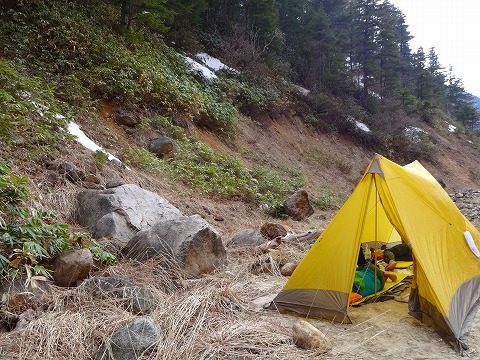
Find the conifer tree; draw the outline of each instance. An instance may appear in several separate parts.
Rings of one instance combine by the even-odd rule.
[[[133,23],[136,23],[150,26],[162,31],[166,31],[168,28],[168,24],[172,21],[173,12],[166,7],[165,4],[166,0],[113,0],[113,2],[119,5],[121,10],[120,13],[120,26],[123,28],[130,29]]]

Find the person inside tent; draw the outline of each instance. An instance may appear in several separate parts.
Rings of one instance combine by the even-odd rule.
[[[371,259],[375,259],[375,260],[379,261],[383,259],[383,250],[384,250],[386,246],[384,245],[382,245],[381,250],[374,251],[376,250],[372,247],[371,246],[370,251]]]
[[[382,290],[384,286],[386,280],[389,279],[394,282],[397,278],[397,276],[390,272],[385,272],[380,269],[373,264],[372,263],[364,265],[366,266],[357,269],[355,273],[354,282],[352,288],[352,292],[359,294],[363,297],[370,295]]]
[[[386,247],[383,254],[383,260],[386,264],[385,269],[387,271],[393,270],[396,266],[396,261],[413,261],[412,250],[409,246],[402,242],[402,243],[388,249]]]

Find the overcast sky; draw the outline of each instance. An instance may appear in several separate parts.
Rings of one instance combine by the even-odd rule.
[[[419,46],[423,47],[426,55],[431,47],[435,47],[441,64],[448,70],[450,64],[452,65],[454,74],[463,80],[465,90],[480,98],[480,0],[388,0],[405,14],[410,33],[415,38],[410,41],[412,51],[416,51]]]

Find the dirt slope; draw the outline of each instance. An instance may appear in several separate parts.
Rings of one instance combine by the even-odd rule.
[[[212,133],[197,129],[199,139],[218,151],[227,151],[243,157],[247,166],[260,159],[264,163],[275,168],[285,168],[302,173],[306,180],[305,188],[313,198],[328,194],[332,196],[338,208],[326,211],[316,210],[315,214],[305,221],[291,224],[294,228],[323,227],[346,199],[357,184],[374,153],[356,145],[351,139],[330,133],[326,134],[319,133],[296,116],[284,117],[275,120],[266,115],[263,119],[253,121],[247,118],[243,119],[234,140],[227,145]],[[431,127],[429,130],[436,139],[436,145],[439,150],[436,164],[420,161],[436,178],[445,182],[447,193],[454,193],[468,189],[480,188],[480,159],[478,146],[469,140],[466,135],[444,131],[440,133]],[[229,232],[248,226],[254,226],[264,221],[265,217],[255,209],[244,209],[240,203],[233,219],[229,216],[228,207],[233,205],[228,203],[223,204],[209,203],[214,212],[224,216],[225,222],[218,226]]]

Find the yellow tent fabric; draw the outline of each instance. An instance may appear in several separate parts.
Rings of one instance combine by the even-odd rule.
[[[475,247],[480,249],[480,233],[462,214],[445,191],[430,173],[417,161],[403,167],[379,155],[375,155],[369,164],[360,182],[337,214],[302,260],[282,290],[271,303],[270,307],[283,311],[291,311],[313,317],[320,317],[342,322],[350,322],[347,311],[359,249],[362,243],[374,241],[382,242],[397,241],[401,239],[412,247],[414,258],[414,279],[409,304],[410,314],[426,322],[434,324],[445,335],[454,340],[457,345],[462,345],[477,309],[480,296],[480,260],[475,254]],[[471,248],[467,243],[465,232],[469,233],[473,239]]]

